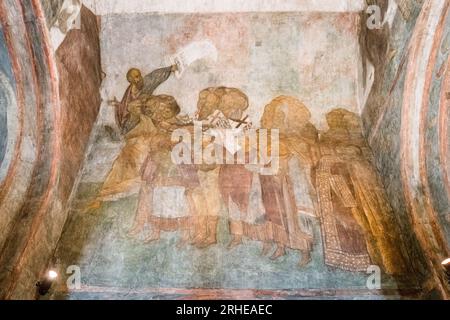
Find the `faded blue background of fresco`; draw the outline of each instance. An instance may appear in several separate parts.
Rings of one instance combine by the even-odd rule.
[[[5,155],[7,142],[8,138],[7,119],[7,94],[3,85],[0,85],[0,165],[3,160]],[[11,66],[5,42],[4,34],[2,28],[0,28],[0,73],[8,79],[11,84],[13,84],[13,78],[12,73]]]
[[[230,240],[227,220],[223,217],[218,226],[218,243],[205,249],[199,249],[193,246],[177,247],[179,234],[175,232],[162,232],[161,240],[146,244],[139,239],[133,239],[127,235],[133,221],[137,204],[137,197],[133,196],[119,201],[105,203],[99,210],[89,213],[80,210],[74,214],[63,236],[62,244],[57,253],[60,271],[63,275],[68,265],[78,265],[81,269],[81,279],[83,285],[95,287],[128,289],[129,293],[122,297],[131,298],[134,290],[166,288],[188,288],[255,289],[308,289],[331,290],[344,289],[367,290],[366,283],[369,275],[363,272],[349,272],[325,266],[319,222],[314,219],[314,245],[311,262],[306,266],[298,267],[299,252],[289,250],[285,256],[274,261],[265,256],[261,256],[261,243],[246,240],[242,245],[230,249],[226,248]],[[74,291],[67,298],[105,297],[105,293],[78,293]],[[83,186],[78,203],[85,203],[82,197],[91,193],[96,186],[88,184]],[[395,288],[394,281],[382,274],[382,289]],[[141,292],[140,298],[158,298],[148,293],[144,296]],[[108,294],[109,299],[118,297]]]

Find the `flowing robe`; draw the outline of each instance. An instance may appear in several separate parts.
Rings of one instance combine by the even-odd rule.
[[[219,178],[220,189],[223,200],[230,210],[230,202],[234,203],[241,213],[240,217],[230,217],[230,234],[237,236],[244,236],[256,241],[269,242],[274,242],[281,246],[302,251],[311,251],[312,237],[304,232],[299,226],[296,202],[292,182],[289,176],[288,162],[292,156],[289,151],[287,143],[280,143],[280,169],[277,175],[258,175],[260,183],[260,193],[254,192],[253,187],[254,174],[242,165],[226,165],[222,166]],[[249,214],[251,197],[255,195],[261,197],[262,203],[261,213],[252,221],[248,218],[256,214]]]
[[[368,253],[364,231],[360,223],[359,218],[363,216],[361,205],[358,201],[356,190],[353,185],[353,181],[355,177],[351,169],[349,162],[337,155],[325,155],[319,162],[315,176],[319,200],[319,209],[321,221],[322,233],[324,241],[325,259],[325,263],[328,265],[351,271],[365,271],[370,264],[370,258]]]
[[[143,80],[144,84],[143,89],[133,94],[131,88],[133,87],[129,85],[125,92],[121,101],[117,107],[115,116],[116,118],[116,122],[120,129],[125,133],[131,130],[137,123],[138,118],[134,117],[129,110],[129,104],[133,101],[139,98],[142,94],[152,95],[154,91],[157,87],[168,79],[171,73],[171,67],[165,67],[153,71],[149,74],[145,76]]]
[[[131,86],[128,87],[121,102],[116,110],[116,120],[119,127],[125,132],[125,145],[114,162],[111,170],[104,183],[97,199],[102,201],[115,200],[139,191],[141,178],[140,171],[149,152],[152,138],[157,131],[150,116],[141,113],[140,108],[135,107],[132,102],[137,100],[142,94],[151,95],[156,88],[170,76],[171,71],[171,67],[166,67],[154,71],[144,77],[144,88],[136,94],[132,94]]]

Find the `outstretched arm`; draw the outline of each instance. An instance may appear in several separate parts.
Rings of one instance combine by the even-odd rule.
[[[142,92],[149,95],[153,94],[153,91],[161,84],[167,80],[172,72],[176,70],[176,67],[172,66],[161,68],[153,71],[149,74],[144,77],[144,87]]]

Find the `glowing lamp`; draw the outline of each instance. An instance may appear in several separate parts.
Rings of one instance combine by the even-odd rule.
[[[49,270],[44,278],[40,281],[36,283],[36,285],[38,289],[38,293],[41,295],[46,295],[51,287],[53,283],[57,278],[58,277],[58,273],[54,270]]]

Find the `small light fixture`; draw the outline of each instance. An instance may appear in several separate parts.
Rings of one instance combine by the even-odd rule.
[[[58,273],[54,270],[49,270],[46,275],[45,278],[40,281],[37,282],[36,285],[38,289],[39,294],[42,295],[46,295],[51,287],[53,283],[56,279],[58,277]]]

